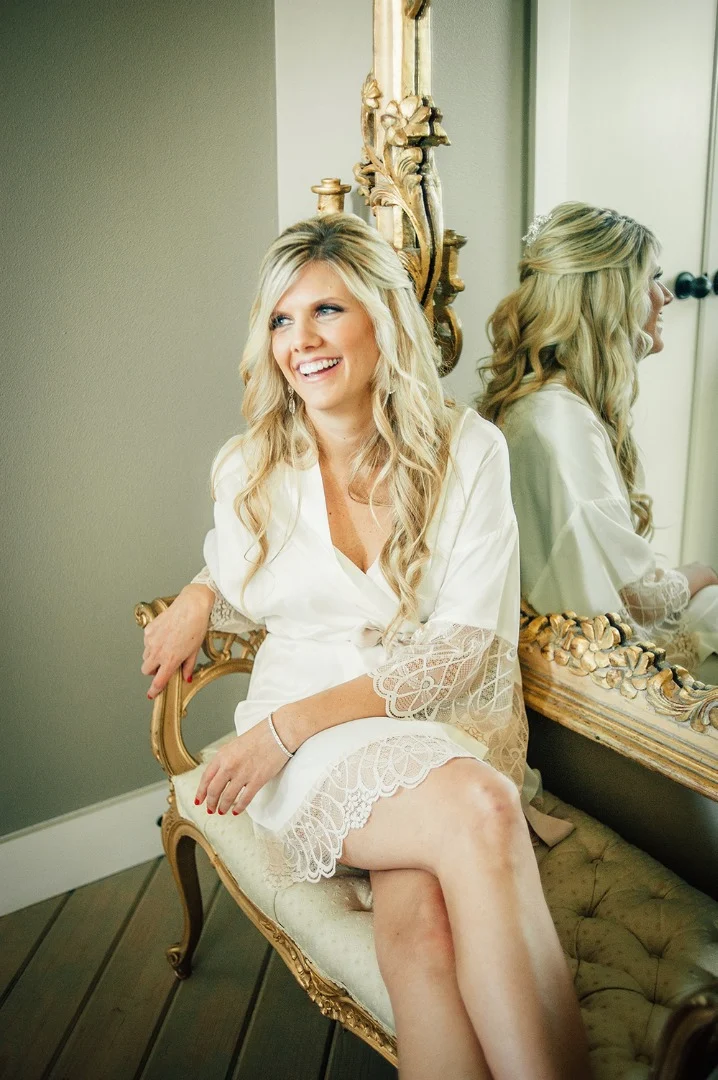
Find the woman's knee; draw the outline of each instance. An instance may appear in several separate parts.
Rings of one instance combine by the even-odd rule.
[[[460,759],[449,763],[453,768],[444,774],[445,797],[442,801],[446,816],[445,826],[449,837],[459,845],[470,844],[494,844],[509,850],[518,830],[526,830],[519,792],[513,782],[493,768],[481,762]]]
[[[380,970],[385,981],[390,988],[399,980],[428,978],[439,979],[454,973],[455,961],[452,935],[441,886],[436,878],[427,872],[406,870],[387,873],[398,875],[395,882],[385,882],[383,890],[375,889],[374,922],[375,943]]]

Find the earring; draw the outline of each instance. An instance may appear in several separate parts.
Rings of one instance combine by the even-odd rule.
[[[294,390],[293,387],[289,386],[288,391],[288,410],[291,415],[295,414],[296,407]]]

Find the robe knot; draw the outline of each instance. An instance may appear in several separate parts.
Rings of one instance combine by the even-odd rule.
[[[386,629],[370,625],[363,625],[356,628],[352,633],[350,639],[352,644],[359,648],[372,648],[382,643],[383,635]]]

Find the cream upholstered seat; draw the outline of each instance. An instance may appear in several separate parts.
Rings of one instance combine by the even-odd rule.
[[[543,807],[575,822],[576,830],[551,851],[541,844],[537,851],[543,885],[574,979],[587,1029],[596,1080],[648,1080],[658,1037],[673,1007],[684,997],[718,979],[718,904],[586,814],[545,793]],[[292,965],[299,979],[309,983],[307,958],[323,977],[343,988],[387,1033],[385,1052],[390,1051],[393,1020],[388,996],[380,975],[374,950],[370,884],[367,875],[347,871],[318,884],[302,883],[279,889],[270,888],[263,876],[250,821],[246,818],[208,816],[203,807],[194,807],[193,798],[202,766],[173,778],[178,812],[202,833],[247,898],[297,945],[303,957]]]

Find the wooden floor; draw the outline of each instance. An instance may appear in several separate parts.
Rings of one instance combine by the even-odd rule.
[[[178,982],[163,955],[166,947],[178,939],[181,923],[180,906],[165,858],[157,859],[0,919],[0,1077],[4,1080],[271,1080],[394,1080],[398,1074],[377,1053],[321,1015],[268,944],[237,908],[200,851],[198,861],[207,917],[190,979]]]

